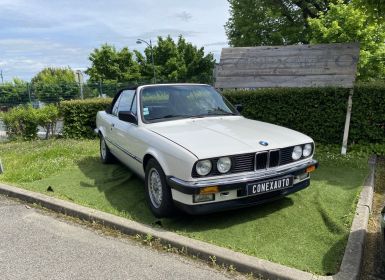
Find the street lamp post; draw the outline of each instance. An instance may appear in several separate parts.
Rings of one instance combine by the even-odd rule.
[[[144,43],[148,46],[149,46],[151,51],[151,55],[153,70],[153,78],[155,84],[156,82],[156,74],[155,70],[154,57],[152,43],[150,39],[149,42],[149,43],[146,41],[142,39],[137,39],[136,43],[139,44]]]

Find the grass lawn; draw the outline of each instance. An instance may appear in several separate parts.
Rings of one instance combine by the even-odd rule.
[[[311,187],[270,204],[237,210],[201,216],[188,216],[183,214],[172,219],[161,219],[162,227],[187,236],[212,243],[251,255],[307,271],[324,275],[336,273],[341,262],[348,236],[358,195],[368,171],[366,154],[356,154],[343,157],[338,155],[339,147],[319,147],[316,158],[320,161],[320,168],[313,173]],[[50,140],[45,141],[0,143],[0,155],[6,172],[0,176],[0,181],[64,199],[144,223],[153,225],[157,221],[150,212],[145,202],[143,182],[122,165],[101,165],[98,156],[98,140]],[[50,185],[54,192],[45,191]]]

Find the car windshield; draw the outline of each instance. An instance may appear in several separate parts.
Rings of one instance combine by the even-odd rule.
[[[234,107],[221,95],[213,88],[211,86],[201,85],[160,85],[158,86],[145,87],[141,93],[141,110],[144,121],[149,122],[155,122],[183,118],[196,118],[210,116],[238,115],[238,113]]]

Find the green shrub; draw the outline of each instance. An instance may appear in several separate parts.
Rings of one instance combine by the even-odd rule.
[[[247,117],[253,119],[272,123],[295,129],[312,137],[318,143],[341,144],[343,135],[346,114],[348,94],[348,89],[326,88],[277,88],[275,89],[241,90],[228,90],[224,92],[225,97],[234,104],[242,104],[244,107],[242,114]],[[368,84],[357,84],[354,90],[350,132],[349,137],[349,143],[385,143],[385,83],[370,83]]]
[[[380,156],[385,156],[385,143],[377,143],[373,144],[356,144],[349,146],[350,152],[359,153],[366,155],[370,155],[374,154]]]
[[[48,104],[50,105],[46,105],[40,109],[37,110],[38,122],[38,124],[46,130],[46,137],[44,138],[48,139],[50,134],[53,135],[56,129],[56,125],[59,118],[59,111],[58,107],[52,104]]]
[[[62,101],[60,104],[60,111],[63,117],[64,122],[63,133],[64,136],[70,138],[90,138],[95,137],[94,130],[96,126],[95,120],[97,112],[104,110],[109,106],[112,100],[108,98],[104,99],[98,98],[94,98],[92,99],[78,100]]]
[[[12,108],[7,112],[1,113],[0,118],[2,118],[6,127],[8,135],[10,139],[20,139],[29,140],[37,138],[38,126],[42,126],[46,131],[46,138],[48,140],[49,134],[53,135],[57,122],[59,118],[59,111],[57,106],[51,104],[39,109],[35,109],[30,105],[21,105],[17,107]]]
[[[13,139],[22,139],[27,140],[36,139],[37,135],[39,119],[36,109],[32,108],[29,104],[28,106],[21,106],[15,107],[11,109],[7,112],[1,114],[1,118],[2,118],[7,130],[8,137],[12,140]]]

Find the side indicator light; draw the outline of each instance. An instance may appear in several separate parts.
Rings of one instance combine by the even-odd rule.
[[[201,188],[199,193],[202,194],[208,194],[215,193],[219,192],[219,187],[217,186],[211,186],[207,187]]]
[[[309,173],[315,171],[316,167],[314,164],[313,166],[311,166],[307,167],[306,172]]]

